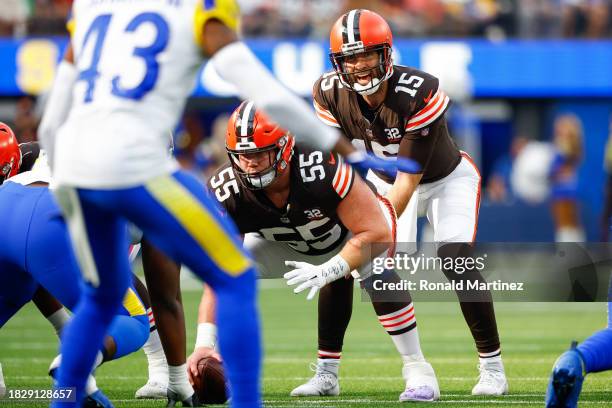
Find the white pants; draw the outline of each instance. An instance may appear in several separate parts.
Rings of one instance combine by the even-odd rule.
[[[250,252],[254,259],[259,273],[259,278],[280,278],[291,269],[284,264],[285,261],[295,261],[306,262],[314,265],[318,265],[327,261],[335,255],[339,253],[346,243],[353,235],[349,232],[344,240],[334,249],[322,255],[307,255],[296,251],[283,242],[265,240],[259,233],[247,233],[244,237],[244,247]],[[391,230],[397,229],[395,214],[379,199],[379,205]],[[364,279],[371,274],[371,270],[370,265],[366,265],[359,270],[359,276]]]
[[[480,201],[480,190],[481,178],[477,168],[466,153],[462,153],[462,160],[452,173],[442,179],[435,182],[419,185],[411,198],[407,207],[398,220],[397,235],[398,251],[412,253],[416,250],[417,224],[417,217],[426,215],[434,231],[434,239],[435,243],[456,242],[473,242],[476,236],[478,216]],[[376,187],[379,194],[386,195],[392,185],[385,182],[370,171],[367,177]]]

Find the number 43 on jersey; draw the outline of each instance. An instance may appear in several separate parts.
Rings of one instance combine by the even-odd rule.
[[[142,59],[146,69],[144,76],[136,86],[127,87],[122,84],[121,75],[114,76],[111,81],[111,93],[118,97],[136,100],[142,99],[147,93],[153,89],[158,78],[159,72],[159,64],[156,57],[167,47],[169,38],[169,25],[160,14],[152,12],[144,12],[135,16],[124,28],[124,32],[128,34],[136,32],[146,25],[153,27],[155,31],[154,38],[149,45],[142,47],[135,47],[132,56]],[[109,26],[113,18],[113,14],[101,14],[94,19],[86,32],[81,49],[84,50],[89,44],[93,43],[89,67],[79,72],[78,80],[87,82],[87,87],[85,93],[84,102],[89,104],[93,99],[93,93],[97,83],[99,75],[98,66]]]

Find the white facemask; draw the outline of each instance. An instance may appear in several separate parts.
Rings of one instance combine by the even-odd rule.
[[[276,174],[275,168],[271,167],[270,170],[262,175],[254,177],[247,177],[247,182],[251,184],[255,188],[259,189],[264,188],[270,185],[274,181]]]

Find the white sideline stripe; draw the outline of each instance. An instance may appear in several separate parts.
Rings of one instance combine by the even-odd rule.
[[[394,363],[400,360],[398,356],[391,356],[387,358],[375,357],[355,357],[351,354],[343,353],[343,357],[344,365],[355,363],[363,363],[386,364],[390,362]],[[519,358],[515,357],[509,358],[504,357],[503,359],[504,363],[521,363],[528,362],[532,364],[543,364],[550,365],[551,363],[557,357],[545,358],[531,358],[528,355],[524,358]],[[436,358],[434,357],[426,359],[433,364],[450,364],[477,363],[479,357],[475,356],[474,358],[454,358],[450,357],[446,358]],[[271,357],[265,358],[265,363],[280,364],[287,363],[308,362],[312,362],[316,356],[310,357]]]
[[[52,342],[46,343],[29,343],[25,342],[19,343],[14,343],[10,342],[2,347],[6,350],[51,350],[49,349],[58,350],[58,343],[56,342],[50,343]]]

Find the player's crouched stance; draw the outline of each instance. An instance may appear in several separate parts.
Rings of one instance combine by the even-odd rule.
[[[78,302],[80,294],[80,275],[73,256],[64,222],[47,186],[51,179],[45,156],[36,142],[22,144],[18,146],[12,129],[0,122],[0,216],[4,234],[0,239],[0,328],[25,304],[32,300],[55,329],[59,336],[70,317],[63,306],[73,311]],[[116,359],[138,350],[149,337],[149,323],[141,296],[146,295],[146,290],[136,278],[125,294],[124,301],[113,322],[96,360],[96,367],[104,362]],[[89,375],[87,382],[85,407],[113,407],[106,396],[98,389],[93,375]],[[54,376],[61,361],[61,355],[54,359],[49,369],[49,375]]]
[[[313,298],[319,289],[319,356],[315,374],[312,379],[292,391],[291,396],[339,395],[338,375],[343,339],[351,315],[354,283],[350,272],[359,268],[364,286],[370,294],[380,322],[390,335],[404,361],[404,375],[406,379],[406,391],[399,397],[403,401],[431,401],[439,399],[439,389],[433,369],[421,353],[414,311],[409,293],[381,294],[377,300],[370,291],[369,252],[374,256],[387,252],[395,241],[395,212],[386,199],[376,196],[364,181],[338,155],[295,145],[292,136],[255,109],[252,102],[244,102],[233,114],[228,125],[226,145],[231,162],[217,171],[208,183],[214,195],[235,221],[241,233],[245,234],[245,246],[253,254],[262,277],[280,277],[284,272],[289,284],[297,284],[296,293],[309,289],[308,299]],[[197,363],[202,357],[211,355],[215,337],[211,333],[213,309],[210,305],[210,292],[206,291],[200,308],[198,341],[194,352],[189,360],[190,376],[198,376]],[[400,281],[396,273],[388,271],[377,279]],[[375,245],[376,249],[368,252],[368,247]]]

